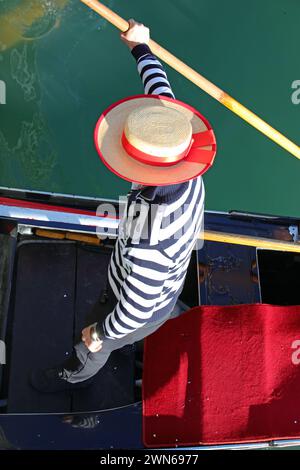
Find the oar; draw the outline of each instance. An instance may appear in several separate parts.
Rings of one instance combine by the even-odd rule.
[[[220,243],[233,244],[271,250],[278,251],[294,252],[300,253],[300,244],[292,242],[278,240],[260,237],[254,237],[246,235],[242,235],[238,234],[221,232],[211,231],[205,231],[203,236],[198,237],[207,241],[211,241]]]
[[[226,244],[233,244],[270,250],[300,253],[300,244],[296,243],[267,238],[247,236],[238,234],[212,231],[206,231],[198,238],[207,241],[211,241]],[[37,229],[35,232],[38,236],[47,238],[60,239],[67,239],[74,240],[90,244],[97,245],[101,244],[101,240],[98,236],[89,234],[68,232],[41,229]]]
[[[149,45],[154,54],[188,79],[218,101],[240,117],[262,133],[300,160],[300,147],[294,143],[244,106],[204,77],[176,57],[151,39]],[[129,27],[129,23],[107,7],[96,0],[80,0],[103,17],[116,27],[123,32],[127,31]]]

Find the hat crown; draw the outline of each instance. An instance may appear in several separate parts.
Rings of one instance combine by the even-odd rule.
[[[216,143],[213,131],[208,121],[201,113],[191,106],[178,100],[160,95],[136,95],[121,100],[113,104],[103,112],[98,120],[94,134],[96,148],[103,163],[114,173],[125,180],[147,186],[161,186],[180,183],[193,179],[206,172],[213,163],[216,152]],[[161,145],[161,154],[155,148],[152,154],[148,153],[140,133],[136,132],[137,146],[132,145],[134,138],[134,128],[130,124],[130,118],[136,115],[140,121],[141,115],[135,110],[149,108],[147,112],[151,114],[151,106],[153,111],[153,107],[159,107],[159,113],[164,108],[175,110],[184,115],[185,119],[184,125],[179,127],[178,132],[174,130],[174,119],[168,122],[167,132],[160,130],[156,135],[173,135],[167,146],[166,141],[158,140]],[[172,145],[177,142],[174,138],[185,136],[185,131],[181,135],[182,128],[189,128],[190,139],[187,138],[188,146],[182,151],[173,152]],[[168,154],[168,148],[172,150],[173,154]],[[153,150],[153,146],[149,145],[149,151]],[[156,125],[150,123],[148,127]],[[139,149],[137,144],[141,144]]]
[[[183,152],[189,147],[192,136],[192,125],[186,116],[178,110],[161,106],[140,106],[131,111],[126,120],[124,131],[126,137],[129,143],[137,149],[150,155],[161,156],[174,156]]]

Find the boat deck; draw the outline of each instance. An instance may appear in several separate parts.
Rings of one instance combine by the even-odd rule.
[[[13,292],[12,319],[9,325],[10,332],[8,394],[7,412],[12,413],[44,413],[86,411],[106,409],[128,404],[134,402],[134,347],[127,347],[112,354],[108,362],[99,374],[93,387],[76,391],[51,394],[38,394],[29,384],[30,371],[34,368],[42,368],[60,364],[71,352],[74,341],[79,338],[82,328],[96,319],[88,318],[87,314],[105,286],[108,264],[111,251],[107,248],[85,246],[71,242],[44,240],[27,240],[19,243],[17,250],[17,260]]]

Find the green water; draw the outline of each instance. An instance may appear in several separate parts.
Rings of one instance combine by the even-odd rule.
[[[77,0],[0,0],[0,79],[6,82],[6,105],[0,105],[0,186],[5,186],[113,198],[127,191],[129,184],[113,176],[101,163],[93,146],[93,130],[97,118],[108,105],[126,96],[143,92],[134,61],[126,47],[120,42],[118,31]],[[152,0],[147,2],[138,0],[110,0],[105,3],[125,18],[133,17],[150,26],[154,39],[269,122],[293,140],[299,143],[300,106],[292,103],[292,81],[300,80],[299,61],[299,30],[300,0]],[[206,187],[206,208],[214,210],[236,209],[276,214],[300,216],[299,197],[300,162],[256,131],[176,72],[167,68],[176,97],[197,107],[212,122],[218,141],[218,153],[215,165],[205,177]]]

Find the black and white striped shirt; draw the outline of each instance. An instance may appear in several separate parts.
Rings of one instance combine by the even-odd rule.
[[[110,285],[117,299],[116,307],[96,329],[109,339],[121,338],[150,323],[162,320],[171,313],[182,289],[193,248],[202,229],[204,210],[204,188],[201,176],[188,182],[162,187],[139,187],[135,184],[128,195],[126,208],[119,227],[119,233],[109,266],[108,275]],[[137,61],[137,67],[144,86],[145,94],[163,95],[174,98],[167,76],[162,65],[152,53],[148,46],[143,44],[135,47],[131,52]]]

